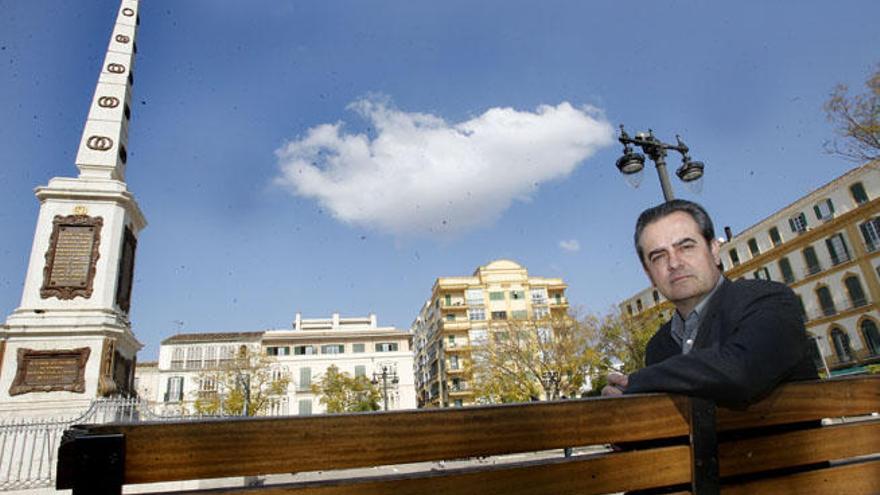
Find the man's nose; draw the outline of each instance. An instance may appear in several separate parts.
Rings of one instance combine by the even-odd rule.
[[[681,257],[676,253],[674,252],[669,255],[668,260],[668,264],[670,269],[674,270],[680,268],[683,264]]]

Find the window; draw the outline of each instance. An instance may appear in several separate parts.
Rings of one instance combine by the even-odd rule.
[[[330,344],[326,345],[321,345],[321,354],[340,354],[344,353],[344,344]]]
[[[178,369],[183,369],[184,365],[185,353],[185,349],[177,347],[173,351],[171,365],[171,369],[175,370]]]
[[[485,308],[470,308],[468,313],[469,317],[469,320],[474,321],[480,321],[485,320]]]
[[[216,379],[213,377],[208,376],[200,378],[199,382],[199,386],[200,392],[216,392],[217,388]]]
[[[449,358],[449,366],[451,370],[458,370],[460,365],[459,357],[456,355],[451,355]]]
[[[660,298],[657,290],[653,290],[652,295],[653,300],[655,304],[659,303]]]
[[[444,297],[444,304],[447,306],[453,305],[452,304],[451,294],[445,294]]]
[[[850,191],[855,202],[859,205],[863,204],[869,200],[864,187],[861,182],[857,182],[850,186]]]
[[[352,344],[352,352],[355,353],[364,353],[365,351],[365,344],[363,343],[356,343]]]
[[[878,333],[878,326],[871,320],[867,319],[861,322],[861,329],[865,343],[870,355],[873,356],[880,354],[880,333]]]
[[[490,299],[490,300],[495,301],[504,300],[504,292],[502,291],[493,291],[489,293]]]
[[[759,247],[755,238],[752,238],[748,240],[747,244],[749,248],[750,252],[753,257],[759,255],[760,251]]]
[[[300,375],[298,390],[301,391],[309,391],[311,384],[311,367],[304,367],[299,369]]]
[[[191,347],[187,349],[186,369],[200,369],[202,365],[202,347]]]
[[[857,276],[853,275],[844,278],[844,283],[847,289],[852,307],[858,307],[866,305],[867,302],[863,288]]]
[[[822,268],[817,257],[815,250],[812,246],[808,246],[803,250],[803,254],[807,268],[808,275],[812,275],[820,272]]]
[[[271,346],[266,348],[266,355],[271,356],[285,356],[289,355],[290,348],[286,346],[278,347],[280,346]]]
[[[636,302],[637,311],[640,312],[643,310],[643,305],[641,299],[637,299]]]
[[[523,290],[512,290],[511,289],[510,294],[512,300],[521,300],[525,298],[525,294]]]
[[[466,300],[468,305],[475,304],[483,304],[483,293],[482,289],[467,289],[465,293]]]
[[[164,396],[165,402],[180,402],[183,398],[183,384],[184,378],[179,376],[174,377],[169,377],[167,383],[166,395]]]
[[[447,313],[449,314],[446,314],[445,319],[447,321],[455,321],[455,314],[451,313]]]
[[[806,232],[807,228],[806,217],[803,212],[789,219],[789,223],[792,231],[794,233],[800,234]]]
[[[824,316],[830,316],[836,314],[836,308],[834,303],[833,298],[828,287],[823,286],[815,290]]]
[[[781,245],[782,241],[778,228],[774,226],[769,231],[769,235],[771,242],[774,247]]]
[[[294,355],[313,355],[317,354],[317,350],[316,346],[310,345],[300,345],[294,347]]]
[[[814,212],[818,220],[822,221],[826,221],[831,219],[834,215],[834,207],[830,197],[814,205]]]
[[[772,280],[770,276],[769,271],[767,267],[762,267],[755,271],[754,274],[755,279],[768,280]]]
[[[355,377],[365,377],[366,375],[366,369],[365,365],[356,365],[355,368]]]
[[[506,311],[493,311],[492,310],[491,315],[492,320],[505,320],[507,319],[507,315]]]
[[[534,308],[534,316],[536,319],[540,319],[545,318],[549,316],[549,311],[550,310],[545,307],[536,307],[538,308]]]
[[[740,260],[736,248],[732,248],[734,249],[729,250],[729,255],[731,262],[733,266],[736,266],[740,264]]]
[[[852,353],[849,336],[839,328],[834,328],[831,332],[832,340],[839,362],[847,362],[852,360]]]
[[[799,304],[799,308],[802,319],[805,323],[808,320],[806,310],[803,301],[802,297],[798,294],[797,295],[797,299]]]
[[[511,318],[516,320],[520,320],[527,319],[528,315],[526,310],[515,310],[511,311]]]
[[[298,403],[298,414],[302,416],[307,416],[312,414],[312,403],[311,399],[301,399]]]
[[[778,264],[781,274],[782,272],[783,281],[788,284],[792,283],[796,280],[790,263],[787,257],[783,257],[779,260]]]
[[[555,304],[559,305],[563,304],[562,294],[561,293],[557,293],[553,295],[553,296],[555,300]]]
[[[631,304],[627,304],[627,311],[628,315],[632,316],[633,315],[633,311],[632,306]]]
[[[865,241],[867,251],[872,252],[876,250],[880,247],[880,217],[874,218],[860,225],[861,232]]]
[[[212,367],[216,366],[217,362],[217,347],[212,346],[205,349],[205,360],[204,367],[209,368],[207,367]]]
[[[447,340],[448,344],[448,347],[455,347],[455,335],[449,335]]]
[[[843,235],[839,233],[832,236],[825,241],[830,256],[833,264],[836,265],[850,260],[850,256]]]
[[[532,304],[537,304],[541,305],[547,303],[547,294],[546,289],[542,288],[534,288],[530,290]]]
[[[394,352],[398,351],[398,345],[395,341],[390,343],[375,343],[375,352]]]
[[[469,338],[470,342],[476,345],[480,345],[486,343],[487,339],[487,333],[486,329],[480,328],[478,329],[471,329],[469,332]]]

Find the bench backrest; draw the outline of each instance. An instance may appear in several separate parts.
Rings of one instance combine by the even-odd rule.
[[[880,454],[880,419],[820,427],[819,419],[866,415],[880,411],[880,376],[788,384],[746,411],[718,410],[717,425],[713,405],[705,401],[663,394],[465,408],[315,416],[77,426],[67,432],[59,451],[57,488],[73,488],[75,493],[117,493],[127,484],[329,470],[479,457],[582,446],[685,438],[681,442],[594,455],[560,456],[537,460],[394,475],[236,489],[233,493],[367,494],[482,493],[528,494],[603,493],[681,484],[694,493],[739,493],[778,492],[780,482],[802,494],[821,486],[815,493],[875,493],[880,491],[880,460],[860,457]],[[782,474],[775,470],[842,459],[853,461],[833,467],[822,465],[798,474]],[[757,473],[770,471],[774,476],[751,479]]]

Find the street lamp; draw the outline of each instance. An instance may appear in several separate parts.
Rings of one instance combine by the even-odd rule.
[[[388,381],[391,380],[392,384],[396,385],[399,380],[395,371],[389,371],[387,366],[382,366],[382,374],[374,372],[372,382],[375,386],[378,384],[380,377],[382,381],[383,399],[384,410],[388,411]]]
[[[674,196],[666,169],[666,159],[667,150],[673,150],[679,152],[682,156],[682,165],[676,170],[676,174],[684,183],[692,183],[702,178],[704,166],[702,162],[692,160],[688,154],[689,149],[677,134],[676,136],[677,144],[673,145],[658,140],[650,129],[646,132],[639,132],[633,138],[628,135],[621,123],[619,141],[624,147],[623,154],[616,162],[616,166],[632,185],[637,187],[640,182],[645,160],[645,155],[634,151],[632,145],[638,146],[655,163],[664,197],[667,202],[673,200]]]

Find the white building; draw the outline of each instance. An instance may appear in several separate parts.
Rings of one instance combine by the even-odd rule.
[[[175,335],[162,341],[158,365],[154,368],[149,364],[137,368],[138,393],[155,405],[158,411],[167,413],[192,412],[192,405],[200,390],[202,373],[233,357],[243,345],[252,351],[264,353],[276,361],[273,365],[276,372],[287,374],[290,381],[286,395],[273,402],[269,415],[303,415],[324,413],[326,409],[309,388],[332,365],[353,376],[365,376],[375,381],[387,400],[388,410],[416,408],[416,403],[412,370],[411,333],[391,327],[378,327],[376,316],[342,318],[338,313],[324,319],[304,319],[298,312],[291,330],[270,330],[258,332],[201,333]]]
[[[880,162],[875,161],[854,169],[806,195],[725,241],[720,250],[726,277],[731,279],[758,278],[783,282],[790,286],[800,298],[807,330],[816,343],[815,359],[820,368],[847,370],[880,361],[880,276]],[[650,286],[621,303],[621,311],[631,315],[646,311],[660,311],[671,315],[671,305]]]

